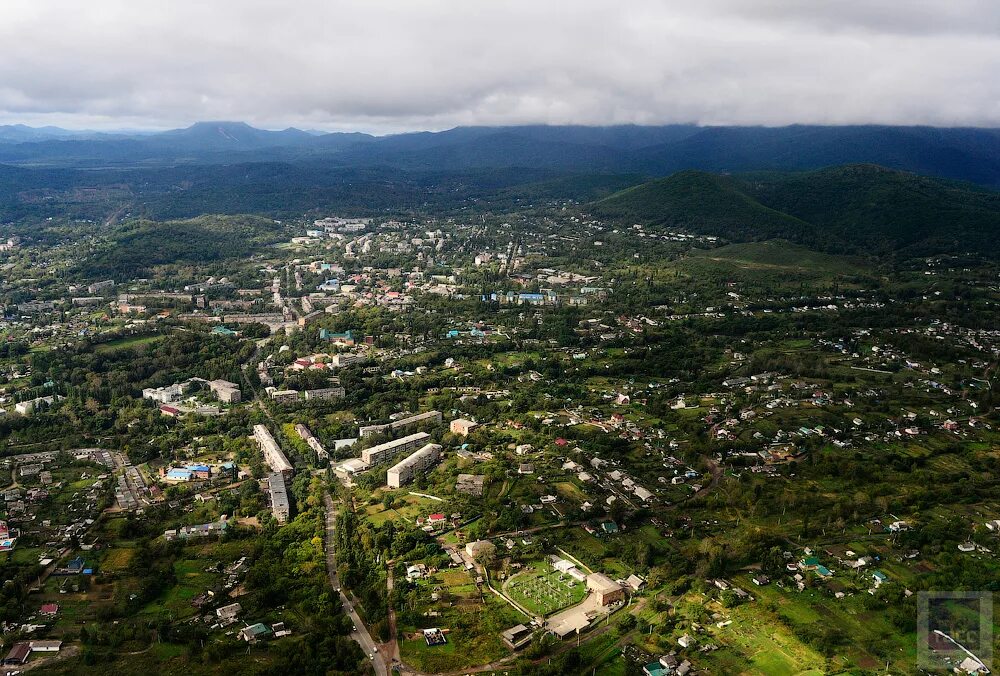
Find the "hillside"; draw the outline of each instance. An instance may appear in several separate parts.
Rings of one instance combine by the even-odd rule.
[[[755,174],[722,176],[696,171],[685,171],[622,191],[590,205],[594,215],[631,222],[683,228],[736,241],[762,240],[780,238],[827,251],[885,255],[917,256],[944,253],[972,253],[996,256],[995,238],[1000,232],[1000,193],[933,179],[871,165],[850,165],[809,172]]]

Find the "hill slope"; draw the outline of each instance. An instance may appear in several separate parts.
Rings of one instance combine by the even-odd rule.
[[[721,176],[695,171],[685,171],[614,194],[591,205],[593,214],[625,221],[684,228],[737,241],[781,238],[827,251],[915,256],[943,253],[974,253],[997,257],[1000,253],[995,242],[1000,233],[1000,193],[954,184],[871,165],[850,165],[803,173]]]

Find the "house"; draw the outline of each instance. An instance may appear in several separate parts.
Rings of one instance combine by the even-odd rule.
[[[529,475],[534,474],[534,468],[533,464],[529,463],[520,463],[518,469],[518,474],[523,475]]]
[[[755,585],[760,586],[764,586],[770,583],[769,579],[766,575],[759,573],[753,575],[751,579]]]
[[[672,672],[661,665],[662,664],[658,661],[643,665],[643,673],[646,676],[666,676]]]
[[[58,613],[59,609],[59,605],[54,603],[50,603],[48,604],[43,604],[38,612],[43,616],[48,617],[55,617]]]
[[[878,570],[874,570],[876,571],[872,571],[872,575],[874,586],[876,589],[884,583],[888,581],[888,576],[884,573]]]
[[[216,614],[222,624],[230,624],[236,621],[238,615],[242,610],[240,603],[233,603],[216,609]]]
[[[638,592],[645,588],[647,584],[645,580],[639,576],[632,574],[625,580],[627,585],[631,588],[633,592]]]
[[[512,650],[517,650],[530,643],[532,636],[532,632],[530,628],[522,624],[518,624],[502,632],[501,637],[504,643]]]
[[[259,640],[264,640],[272,635],[272,630],[266,625],[261,623],[257,623],[243,628],[240,632],[240,637],[248,643],[253,643]]]
[[[680,637],[677,642],[683,648],[687,648],[695,644],[696,642],[694,638],[687,634]]]
[[[624,590],[622,586],[602,573],[593,573],[587,576],[587,587],[592,593],[598,597],[602,606],[607,606],[620,601],[624,600]]]

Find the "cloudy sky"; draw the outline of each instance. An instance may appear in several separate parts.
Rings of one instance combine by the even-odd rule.
[[[696,122],[706,124],[869,123],[1000,126],[1000,0],[419,0],[4,0],[0,5],[0,123],[54,124],[77,128],[169,128],[204,120],[244,120],[258,126],[385,132],[476,124],[567,123],[591,124]]]

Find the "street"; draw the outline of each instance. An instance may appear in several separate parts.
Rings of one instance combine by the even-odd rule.
[[[340,598],[344,609],[352,621],[357,630],[351,632],[350,637],[359,644],[366,656],[374,655],[374,659],[370,661],[376,673],[380,676],[387,676],[389,671],[383,654],[375,651],[376,643],[371,636],[354,607],[354,603],[349,599],[340,583],[337,571],[335,551],[335,536],[336,514],[332,497],[326,492],[324,499],[326,514],[326,549],[327,565],[330,581],[334,589],[339,591]]]

